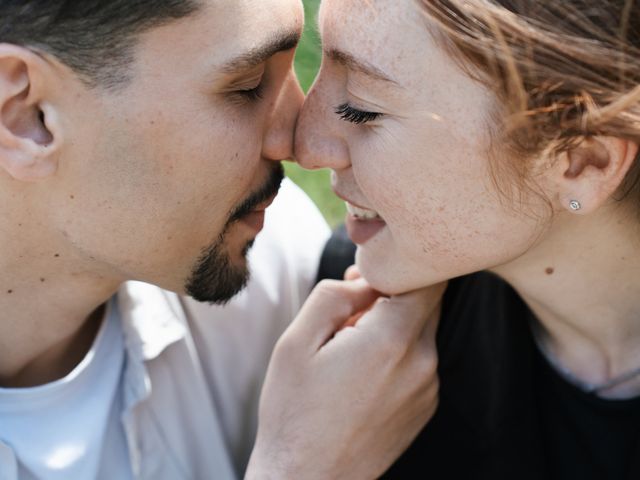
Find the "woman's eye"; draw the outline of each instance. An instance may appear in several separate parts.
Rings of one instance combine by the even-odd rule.
[[[383,114],[376,112],[369,112],[356,109],[352,107],[347,103],[345,103],[336,108],[335,113],[340,116],[341,119],[355,124],[364,124],[380,118]]]

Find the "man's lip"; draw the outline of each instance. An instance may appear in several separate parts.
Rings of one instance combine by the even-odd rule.
[[[259,232],[263,229],[264,225],[265,217],[265,210],[259,210],[261,211],[256,210],[249,213],[242,217],[240,221],[247,225],[257,232]]]
[[[259,212],[265,211],[269,206],[271,206],[278,194],[274,194],[268,199],[256,206],[250,213]]]

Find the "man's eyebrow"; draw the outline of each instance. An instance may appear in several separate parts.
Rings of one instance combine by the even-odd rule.
[[[302,33],[298,31],[291,31],[278,34],[263,44],[248,51],[243,53],[227,62],[222,66],[222,71],[228,74],[235,73],[253,68],[265,62],[275,54],[295,48],[298,44]]]
[[[351,54],[335,49],[329,49],[324,52],[328,58],[341,65],[349,69],[366,75],[376,80],[394,84],[399,86],[398,82],[392,79],[379,69],[365,61],[357,59]]]

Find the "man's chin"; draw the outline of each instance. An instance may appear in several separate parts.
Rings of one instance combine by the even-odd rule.
[[[197,301],[215,304],[224,304],[228,302],[245,288],[250,278],[250,274],[247,257],[248,253],[254,242],[253,240],[244,245],[239,254],[234,255],[227,253],[220,242],[209,249],[201,256],[194,267],[185,287],[186,293]]]

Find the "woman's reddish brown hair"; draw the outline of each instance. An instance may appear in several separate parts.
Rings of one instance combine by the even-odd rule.
[[[507,132],[501,142],[525,160],[546,151],[555,154],[569,150],[586,138],[602,135],[624,138],[640,144],[640,0],[418,0],[428,15],[438,26],[437,37],[458,60],[465,70],[493,90],[506,110],[506,115],[501,115],[495,132]],[[638,158],[620,189],[622,196],[635,189],[640,201],[640,158]],[[526,162],[517,165],[523,179],[528,171]]]

